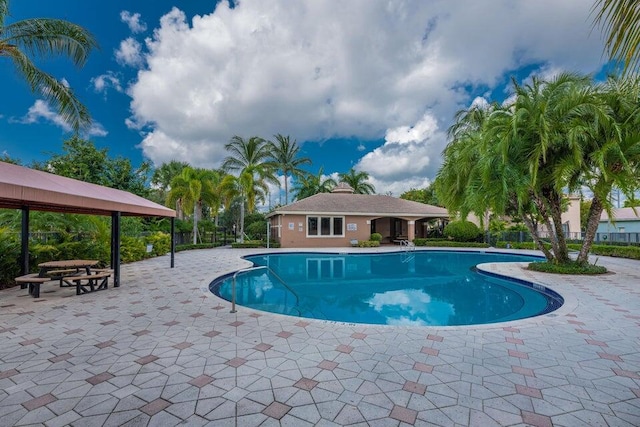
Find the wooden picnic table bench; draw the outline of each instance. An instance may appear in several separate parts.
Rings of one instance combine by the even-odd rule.
[[[28,288],[28,294],[35,298],[39,298],[40,292],[40,285],[49,281],[52,281],[53,279],[49,277],[42,277],[37,273],[32,273],[15,278],[16,283],[20,284],[22,289]]]
[[[28,288],[28,293],[35,298],[39,298],[40,294],[40,284],[51,281],[59,281],[60,287],[76,287],[76,295],[106,289],[108,288],[108,279],[113,275],[113,270],[109,269],[93,269],[92,266],[98,264],[98,261],[90,260],[66,260],[64,261],[53,261],[39,264],[40,272],[24,275],[15,279],[16,283],[20,284],[22,289]]]
[[[76,295],[102,290],[108,288],[108,280],[112,274],[112,270],[105,270],[101,271],[97,271],[92,274],[75,275],[67,278],[67,279],[75,284],[76,288]]]

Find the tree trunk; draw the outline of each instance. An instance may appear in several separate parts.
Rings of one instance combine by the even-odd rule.
[[[198,219],[197,214],[198,203],[194,203],[193,220],[193,232],[192,230],[193,238],[193,244],[196,245],[197,243],[197,223]]]
[[[577,262],[581,264],[587,264],[589,252],[593,243],[595,236],[604,207],[602,202],[596,195],[592,200],[591,206],[589,212],[585,234],[580,252],[577,258]]]
[[[240,234],[240,243],[244,242],[244,222],[245,210],[244,205],[245,201],[243,196],[241,200],[240,215],[240,222],[239,226]]]
[[[548,199],[550,203],[551,216],[554,226],[555,235],[557,240],[558,251],[555,255],[558,262],[561,263],[566,263],[570,261],[567,245],[564,232],[562,225],[561,213],[561,196],[554,191],[553,190]]]
[[[288,203],[288,180],[286,172],[284,175],[285,193],[285,201],[284,205],[286,206]]]
[[[558,243],[556,234],[552,225],[549,219],[550,215],[547,208],[546,204],[539,197],[534,195],[533,198],[535,204],[537,208],[543,223],[547,229],[549,234],[549,238],[552,248],[553,256],[547,260],[552,261],[557,260],[557,255],[559,251]]]
[[[526,215],[522,215],[523,222],[524,222],[530,232],[535,243],[539,250],[541,250],[545,256],[547,260],[551,262],[554,258],[552,254],[544,245],[538,234],[537,226],[532,219]]]

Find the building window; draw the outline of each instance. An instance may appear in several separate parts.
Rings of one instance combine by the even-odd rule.
[[[343,224],[344,222],[342,217],[334,217],[333,220],[333,234],[336,235],[342,236],[344,235],[343,228]]]
[[[308,235],[317,235],[318,233],[318,218],[316,217],[309,217],[308,220]]]
[[[321,234],[324,236],[328,236],[332,234],[331,231],[331,218],[327,217],[321,217]]]
[[[344,217],[314,216],[308,216],[307,221],[308,225],[307,230],[307,237],[340,237],[344,236]]]

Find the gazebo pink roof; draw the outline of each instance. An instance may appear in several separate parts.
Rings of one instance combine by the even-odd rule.
[[[177,213],[173,210],[131,193],[56,175],[0,161],[0,208],[19,209],[25,206],[32,210],[102,215],[110,215],[114,212],[119,212],[123,215],[134,216],[152,216],[175,217]]]

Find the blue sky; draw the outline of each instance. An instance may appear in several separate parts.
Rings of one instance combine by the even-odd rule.
[[[303,154],[312,159],[311,173],[323,167],[326,174],[345,172],[350,168],[367,171],[378,192],[398,195],[407,189],[424,187],[435,177],[446,141],[446,132],[456,111],[483,97],[497,101],[507,97],[511,75],[522,81],[534,74],[549,76],[562,70],[597,74],[603,70],[602,35],[591,27],[591,0],[550,0],[524,1],[500,0],[410,0],[402,1],[352,0],[339,4],[323,1],[241,0],[235,8],[209,0],[166,0],[89,2],[82,0],[15,0],[10,3],[10,21],[36,17],[58,17],[80,24],[94,34],[100,45],[84,68],[77,70],[67,60],[58,59],[39,62],[42,69],[68,82],[93,115],[95,126],[86,138],[115,155],[128,156],[136,166],[145,158],[158,165],[173,159],[186,161],[197,167],[218,167],[226,155],[223,146],[233,135],[271,137],[276,133],[288,134],[302,144]],[[0,151],[27,164],[61,151],[62,142],[71,136],[52,110],[27,88],[6,57],[1,59],[0,82],[4,102],[0,103]]]

